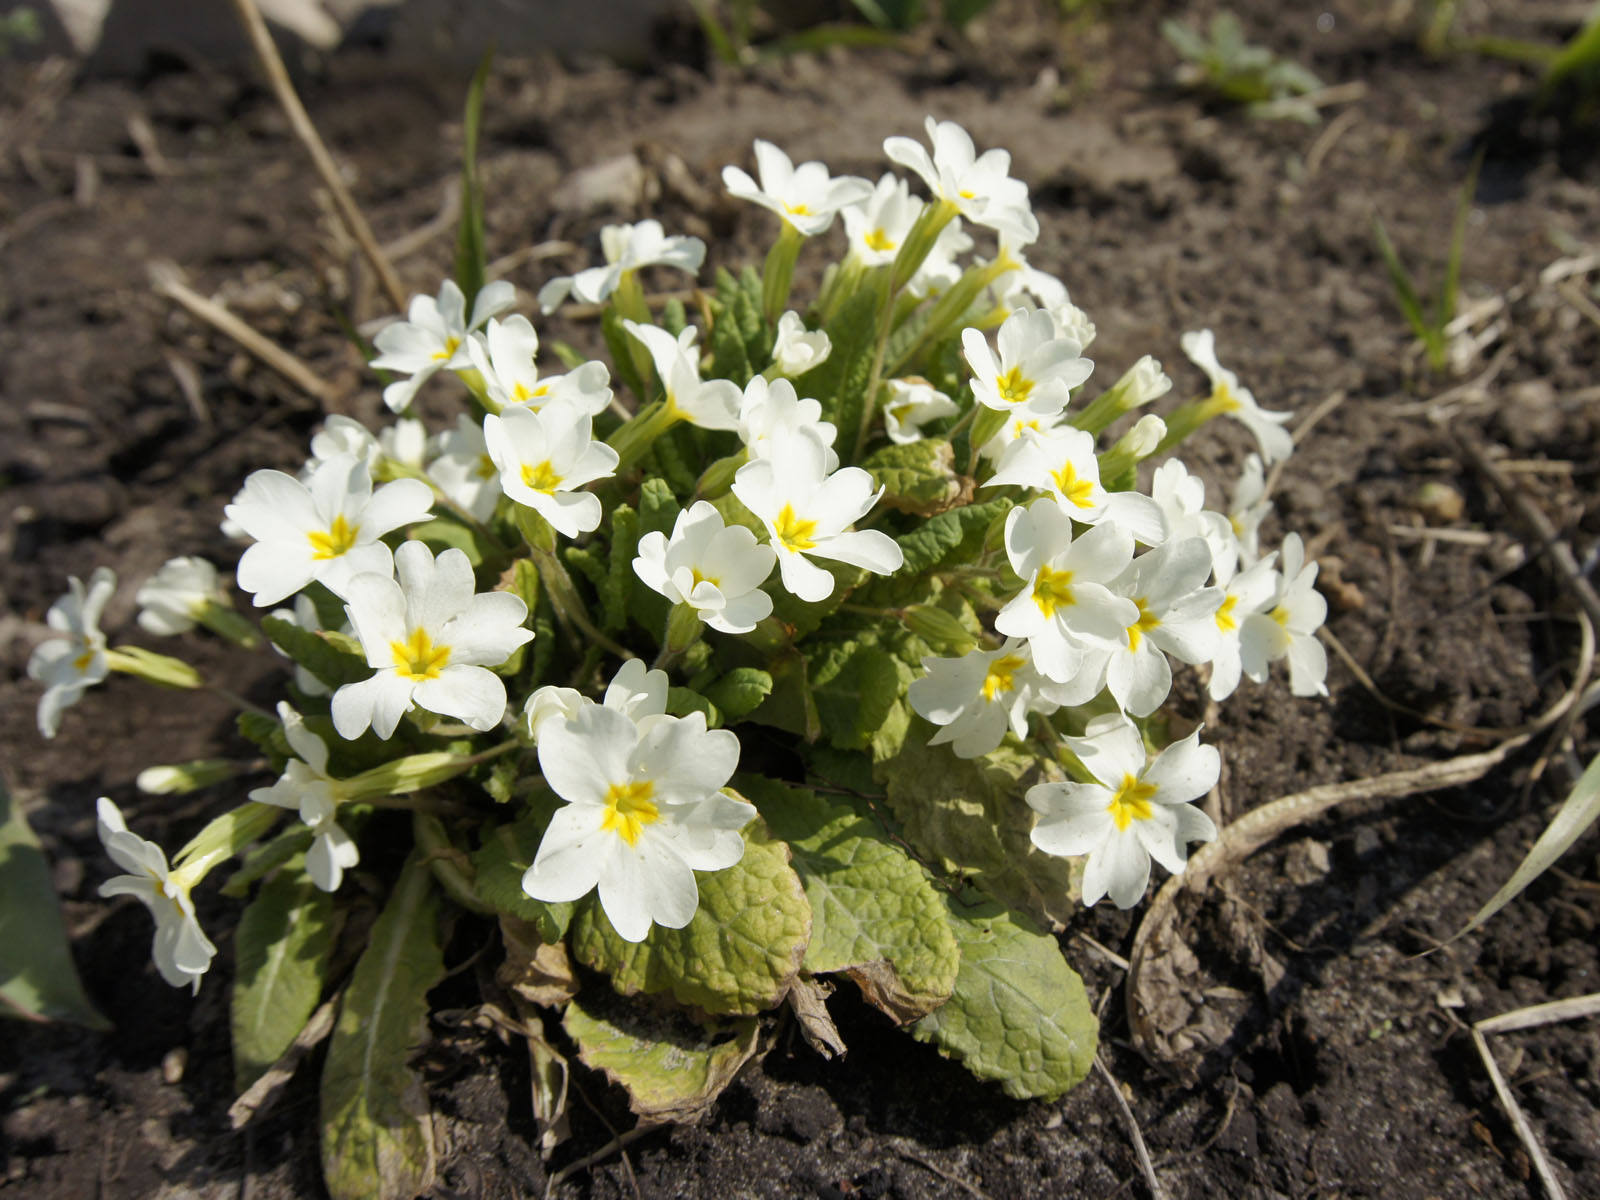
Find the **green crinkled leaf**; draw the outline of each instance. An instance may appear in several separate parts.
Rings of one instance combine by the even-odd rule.
[[[889,444],[874,452],[861,464],[885,491],[879,502],[890,508],[917,515],[928,515],[946,510],[961,497],[962,484],[953,466],[953,452],[950,442],[941,438],[924,438],[905,444]]]
[[[569,946],[582,963],[608,974],[615,989],[622,994],[670,992],[677,1001],[715,1015],[752,1015],[778,1005],[798,973],[811,932],[811,913],[801,882],[791,866],[788,846],[770,839],[758,821],[745,829],[746,850],[740,863],[721,871],[695,873],[700,893],[698,910],[687,927],[677,930],[653,926],[644,941],[630,944],[616,933],[594,896],[581,903],[570,929]]]
[[[617,378],[637,396],[641,403],[649,396],[648,381],[642,378],[634,359],[634,349],[635,341],[622,324],[623,319],[613,303],[607,303],[602,310],[601,321],[602,334]]]
[[[570,1001],[563,1017],[563,1028],[578,1046],[580,1060],[626,1090],[632,1110],[646,1123],[693,1121],[707,1111],[740,1070],[756,1054],[759,1043],[759,1021],[752,1016],[727,1022],[696,1022],[683,1015],[635,1008],[608,997],[584,993]]]
[[[326,981],[326,966],[337,928],[332,895],[317,888],[299,863],[267,882],[243,912],[235,934],[236,969],[230,1004],[236,1089],[242,1093],[289,1048],[319,1003]]]
[[[436,556],[447,549],[455,548],[464,551],[474,569],[495,556],[497,550],[484,537],[481,531],[455,520],[444,518],[437,518],[410,528],[410,539],[422,541]]]
[[[240,867],[231,874],[220,890],[221,894],[238,900],[248,896],[250,887],[272,871],[308,849],[314,837],[313,831],[305,825],[297,823],[279,833],[244,858]]]
[[[1054,938],[1039,932],[1026,919],[990,900],[968,893],[974,904],[950,896],[946,904],[960,952],[960,966],[950,1000],[912,1027],[913,1036],[936,1045],[942,1054],[960,1060],[977,1078],[998,1080],[1007,1094],[1018,1099],[1055,1099],[1082,1081],[1093,1066],[1099,1027],[1081,979],[1064,959]]]
[[[953,991],[960,955],[942,899],[929,882],[924,870],[889,840],[881,828],[845,804],[825,800],[811,791],[749,777],[741,779],[741,791],[758,806],[770,830],[788,843],[813,914],[812,936],[802,966],[812,974],[843,972],[855,981],[867,1000],[902,1024],[915,1020],[936,1009]]]
[[[1006,905],[1046,925],[1063,924],[1079,909],[1081,862],[1046,855],[1030,842],[1033,814],[1022,797],[1028,786],[1042,780],[1038,761],[1006,745],[978,759],[960,759],[945,746],[926,746],[929,726],[920,719],[899,754],[878,763],[874,775],[885,784],[890,808],[912,846],[949,873],[967,876]]]
[[[1004,517],[1015,504],[1008,498],[1001,498],[984,503],[962,506],[931,517],[910,533],[897,539],[904,556],[904,563],[897,576],[911,576],[959,559],[972,559],[982,545],[991,526]]]
[[[737,280],[723,267],[717,272],[716,295],[712,308],[713,315],[708,340],[712,355],[711,375],[731,380],[743,388],[754,372],[740,326],[738,309],[740,291]]]
[[[861,422],[861,413],[875,349],[878,314],[878,298],[874,288],[863,288],[847,299],[826,327],[831,345],[829,358],[794,381],[799,396],[817,398],[822,408],[822,418],[835,424],[840,431],[844,446],[849,447]]]
[[[274,770],[281,770],[285,761],[294,755],[283,732],[282,725],[276,718],[263,713],[246,710],[236,714],[235,723],[240,734],[259,748],[267,757]]]
[[[764,284],[761,274],[748,264],[741,268],[735,311],[741,335],[744,340],[750,362],[764,364],[771,358],[772,333],[767,326],[763,312],[763,296]]]
[[[111,1029],[110,1023],[93,1007],[85,993],[75,967],[48,862],[26,818],[4,784],[0,782],[0,1015],[70,1022],[98,1030]]]
[[[672,716],[683,717],[698,711],[705,716],[708,728],[720,728],[722,724],[722,715],[714,704],[703,695],[690,688],[671,686],[668,691],[666,711]]]
[[[652,532],[661,532],[669,537],[679,512],[679,504],[671,489],[664,480],[650,476],[642,482],[639,495],[640,535]]]
[[[806,659],[797,651],[790,651],[771,662],[772,691],[757,709],[748,715],[752,721],[782,729],[801,737],[808,742],[816,741],[821,735],[821,725],[808,680]]]
[[[288,620],[267,616],[261,620],[262,629],[266,636],[296,663],[304,667],[324,685],[333,688],[363,680],[372,675],[372,670],[360,656],[335,646],[326,634],[306,631]]]
[[[864,749],[890,716],[902,690],[901,674],[892,655],[877,645],[851,642],[823,647],[810,658],[809,681],[824,734],[840,749]]]
[[[456,281],[462,290],[468,312],[484,283],[487,261],[484,227],[484,206],[477,165],[477,156],[483,101],[493,50],[485,53],[471,81],[464,111],[461,189],[461,213],[458,225],[456,256]]]
[[[407,1200],[432,1185],[437,1170],[428,1097],[408,1062],[426,1037],[427,992],[444,976],[444,964],[438,926],[438,903],[429,866],[415,852],[406,864],[353,972],[330,1041],[321,1081],[321,1152],[324,1181],[333,1200]]]
[[[706,698],[719,710],[725,720],[737,720],[755,710],[773,690],[772,674],[757,668],[741,667],[730,671],[705,689]]]
[[[691,425],[680,424],[658,437],[651,447],[648,461],[654,465],[656,474],[664,478],[677,495],[688,495],[693,493],[697,485],[700,471],[709,460],[701,451],[695,437],[700,431]]]
[[[602,628],[610,633],[621,630],[627,623],[627,600],[636,577],[633,566],[640,534],[639,514],[626,504],[613,509],[610,518],[611,537],[607,577],[600,586],[602,605]]]
[[[522,887],[522,877],[532,864],[545,829],[557,802],[547,791],[533,798],[530,812],[516,821],[501,825],[492,830],[472,859],[475,876],[474,889],[481,900],[496,910],[535,923],[544,942],[555,944],[566,934],[575,906],[569,902],[543,902],[528,896]]]
[[[676,339],[687,326],[687,314],[683,302],[675,296],[666,301],[659,316],[659,325]]]

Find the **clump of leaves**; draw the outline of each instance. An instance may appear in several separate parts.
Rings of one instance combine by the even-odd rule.
[[[1161,26],[1163,35],[1185,60],[1177,72],[1178,83],[1229,104],[1244,106],[1251,116],[1293,119],[1315,124],[1319,119],[1316,108],[1302,98],[1323,88],[1321,81],[1306,68],[1274,54],[1269,48],[1246,42],[1240,21],[1230,12],[1220,12],[1210,21],[1209,39],[1183,23],[1168,18]]]

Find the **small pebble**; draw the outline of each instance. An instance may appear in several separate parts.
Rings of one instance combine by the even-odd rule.
[[[162,1059],[161,1069],[163,1081],[170,1085],[175,1085],[181,1082],[185,1073],[187,1062],[187,1050],[181,1046],[169,1051]]]
[[[1413,502],[1416,509],[1431,525],[1439,526],[1453,524],[1462,518],[1464,511],[1464,501],[1459,491],[1448,484],[1431,480],[1419,487]]]

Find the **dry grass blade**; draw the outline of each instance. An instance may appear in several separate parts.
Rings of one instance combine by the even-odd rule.
[[[1097,1054],[1094,1061],[1095,1068],[1112,1092],[1129,1130],[1139,1164],[1152,1200],[1165,1200],[1166,1193],[1159,1180],[1141,1130],[1118,1082],[1105,1064],[1102,1057]]]
[[[1486,1034],[1508,1032],[1600,1015],[1600,993],[1591,993],[1587,995],[1548,1002],[1516,1010],[1476,1022],[1474,1027]]]
[[[235,1101],[228,1111],[230,1127],[235,1130],[240,1129],[274,1102],[307,1053],[331,1034],[336,1010],[340,996],[336,995],[317,1009],[283,1055],[243,1093]]]

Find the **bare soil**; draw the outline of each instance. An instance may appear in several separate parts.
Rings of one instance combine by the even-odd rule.
[[[1317,126],[1257,121],[1174,91],[1161,17],[1207,18],[1213,6],[1134,0],[1064,27],[1017,0],[1001,4],[963,38],[921,36],[915,54],[834,52],[734,71],[708,63],[693,29],[663,30],[661,60],[647,72],[520,60],[496,65],[482,150],[491,254],[524,290],[591,260],[600,223],[649,216],[712,241],[714,262],[739,262],[771,234],[764,215],[725,198],[717,174],[761,136],[842,172],[879,174],[882,139],[938,114],[1013,152],[1044,227],[1033,261],[1059,273],[1097,323],[1100,380],[1155,352],[1188,393],[1201,382],[1177,349],[1181,330],[1212,326],[1224,356],[1267,407],[1325,411],[1280,481],[1273,536],[1299,529],[1322,560],[1331,631],[1389,700],[1434,720],[1386,707],[1335,657],[1329,702],[1294,700],[1281,680],[1240,692],[1209,717],[1191,680],[1179,700],[1223,750],[1225,817],[1313,784],[1366,777],[1481,748],[1544,709],[1568,686],[1579,646],[1570,603],[1542,555],[1459,451],[1457,435],[1495,455],[1584,561],[1596,545],[1600,335],[1589,277],[1541,283],[1541,268],[1596,246],[1600,137],[1528,110],[1529,73],[1466,55],[1429,61],[1387,4],[1236,2],[1249,33],[1332,82],[1365,85]],[[147,263],[165,258],[335,384],[344,410],[375,423],[379,396],[330,312],[381,317],[385,304],[334,225],[278,110],[249,80],[170,60],[135,81],[79,80],[58,63],[0,74],[0,570],[4,770],[52,855],[85,982],[115,1034],[7,1024],[0,1040],[0,1194],[34,1197],[318,1197],[315,1070],[305,1069],[274,1110],[233,1134],[226,1003],[236,905],[208,893],[201,916],[223,952],[196,999],[164,986],[149,964],[147,916],[95,896],[109,869],[94,834],[93,797],[109,793],[144,833],[175,845],[232,795],[143,798],[131,782],[145,764],[246,751],[221,699],[160,696],[116,678],[69,712],[56,742],[39,739],[24,662],[64,578],[108,563],[123,581],[105,625],[135,643],[132,591],[170,554],[238,555],[217,529],[222,507],[249,469],[300,463],[317,406],[149,291]],[[1147,1062],[1129,1044],[1121,969],[1087,939],[1125,956],[1141,912],[1085,911],[1061,937],[1104,1012],[1104,1045],[1167,1188],[1175,1197],[1524,1197],[1539,1187],[1466,1032],[1471,1022],[1518,1006],[1600,990],[1600,836],[1591,831],[1554,871],[1479,932],[1437,950],[1509,874],[1597,741],[1582,720],[1530,787],[1539,739],[1479,784],[1413,799],[1356,801],[1271,846],[1180,908],[1181,984],[1162,1009],[1186,1049],[1172,1062]],[[1058,1104],[1014,1103],[888,1026],[844,989],[831,1001],[849,1056],[823,1063],[786,1028],[702,1124],[659,1130],[560,1185],[561,1196],[1106,1197],[1144,1193],[1127,1127],[1104,1081],[1094,1077]],[[379,54],[343,53],[303,84],[310,107],[383,239],[403,239],[438,214],[456,173],[462,81],[393,74]],[[438,1198],[539,1195],[548,1176],[534,1148],[526,1056],[460,1016],[442,1016],[424,1056],[442,1151]],[[1600,1030],[1592,1019],[1495,1039],[1512,1087],[1573,1196],[1600,1196]],[[1464,302],[1501,327],[1456,377],[1429,375],[1395,309],[1370,230],[1374,212],[1426,279],[1442,270],[1454,197],[1477,147],[1486,151],[1463,269]],[[555,1170],[603,1146],[624,1109],[597,1078],[587,1077]],[[263,700],[276,679],[260,660],[196,641],[184,647],[209,674]],[[1232,477],[1249,442],[1241,429],[1214,429],[1184,457],[1215,482]],[[444,226],[399,259],[408,287],[433,292],[451,257]],[[1552,37],[1505,0],[1469,10],[1475,32]],[[578,186],[576,172],[631,153],[623,184]],[[1459,516],[1418,506],[1424,483],[1447,483],[1464,501]],[[471,968],[435,993],[446,1014],[475,1003]],[[463,920],[450,953],[465,962],[489,933]],[[598,331],[570,320],[550,332],[594,349]],[[156,154],[129,133],[133,117],[149,123]],[[1424,410],[1447,392],[1448,420],[1434,424]]]

